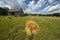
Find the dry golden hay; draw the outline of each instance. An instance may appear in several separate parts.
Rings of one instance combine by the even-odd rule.
[[[34,21],[30,20],[26,22],[25,33],[26,31],[27,35],[31,35],[34,34],[34,35],[38,34],[40,30],[39,29],[39,25]]]

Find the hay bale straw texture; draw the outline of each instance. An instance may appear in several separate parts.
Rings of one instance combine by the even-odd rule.
[[[31,34],[35,35],[38,34],[40,30],[39,29],[39,25],[34,21],[30,20],[26,22],[25,33],[26,31],[27,35],[33,35]]]

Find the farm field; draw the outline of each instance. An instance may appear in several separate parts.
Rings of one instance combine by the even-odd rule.
[[[16,16],[18,17],[12,16],[11,17],[5,16],[0,16],[0,40],[28,40],[28,38],[25,32],[24,31],[25,25],[28,20],[32,20],[36,21],[39,26],[40,31],[38,35],[35,35],[33,40],[60,40],[60,17],[54,17],[40,16],[31,16],[33,17],[29,16],[22,17]]]

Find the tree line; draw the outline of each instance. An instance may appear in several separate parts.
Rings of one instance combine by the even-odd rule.
[[[53,16],[60,17],[60,13],[56,13],[48,14],[31,14],[25,13],[24,16],[30,16],[28,15],[33,16]]]

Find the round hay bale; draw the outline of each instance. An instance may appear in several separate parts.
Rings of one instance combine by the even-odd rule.
[[[35,35],[38,34],[40,30],[39,29],[39,25],[34,21],[30,20],[26,22],[25,33],[26,31],[27,35],[33,35],[31,34]]]

